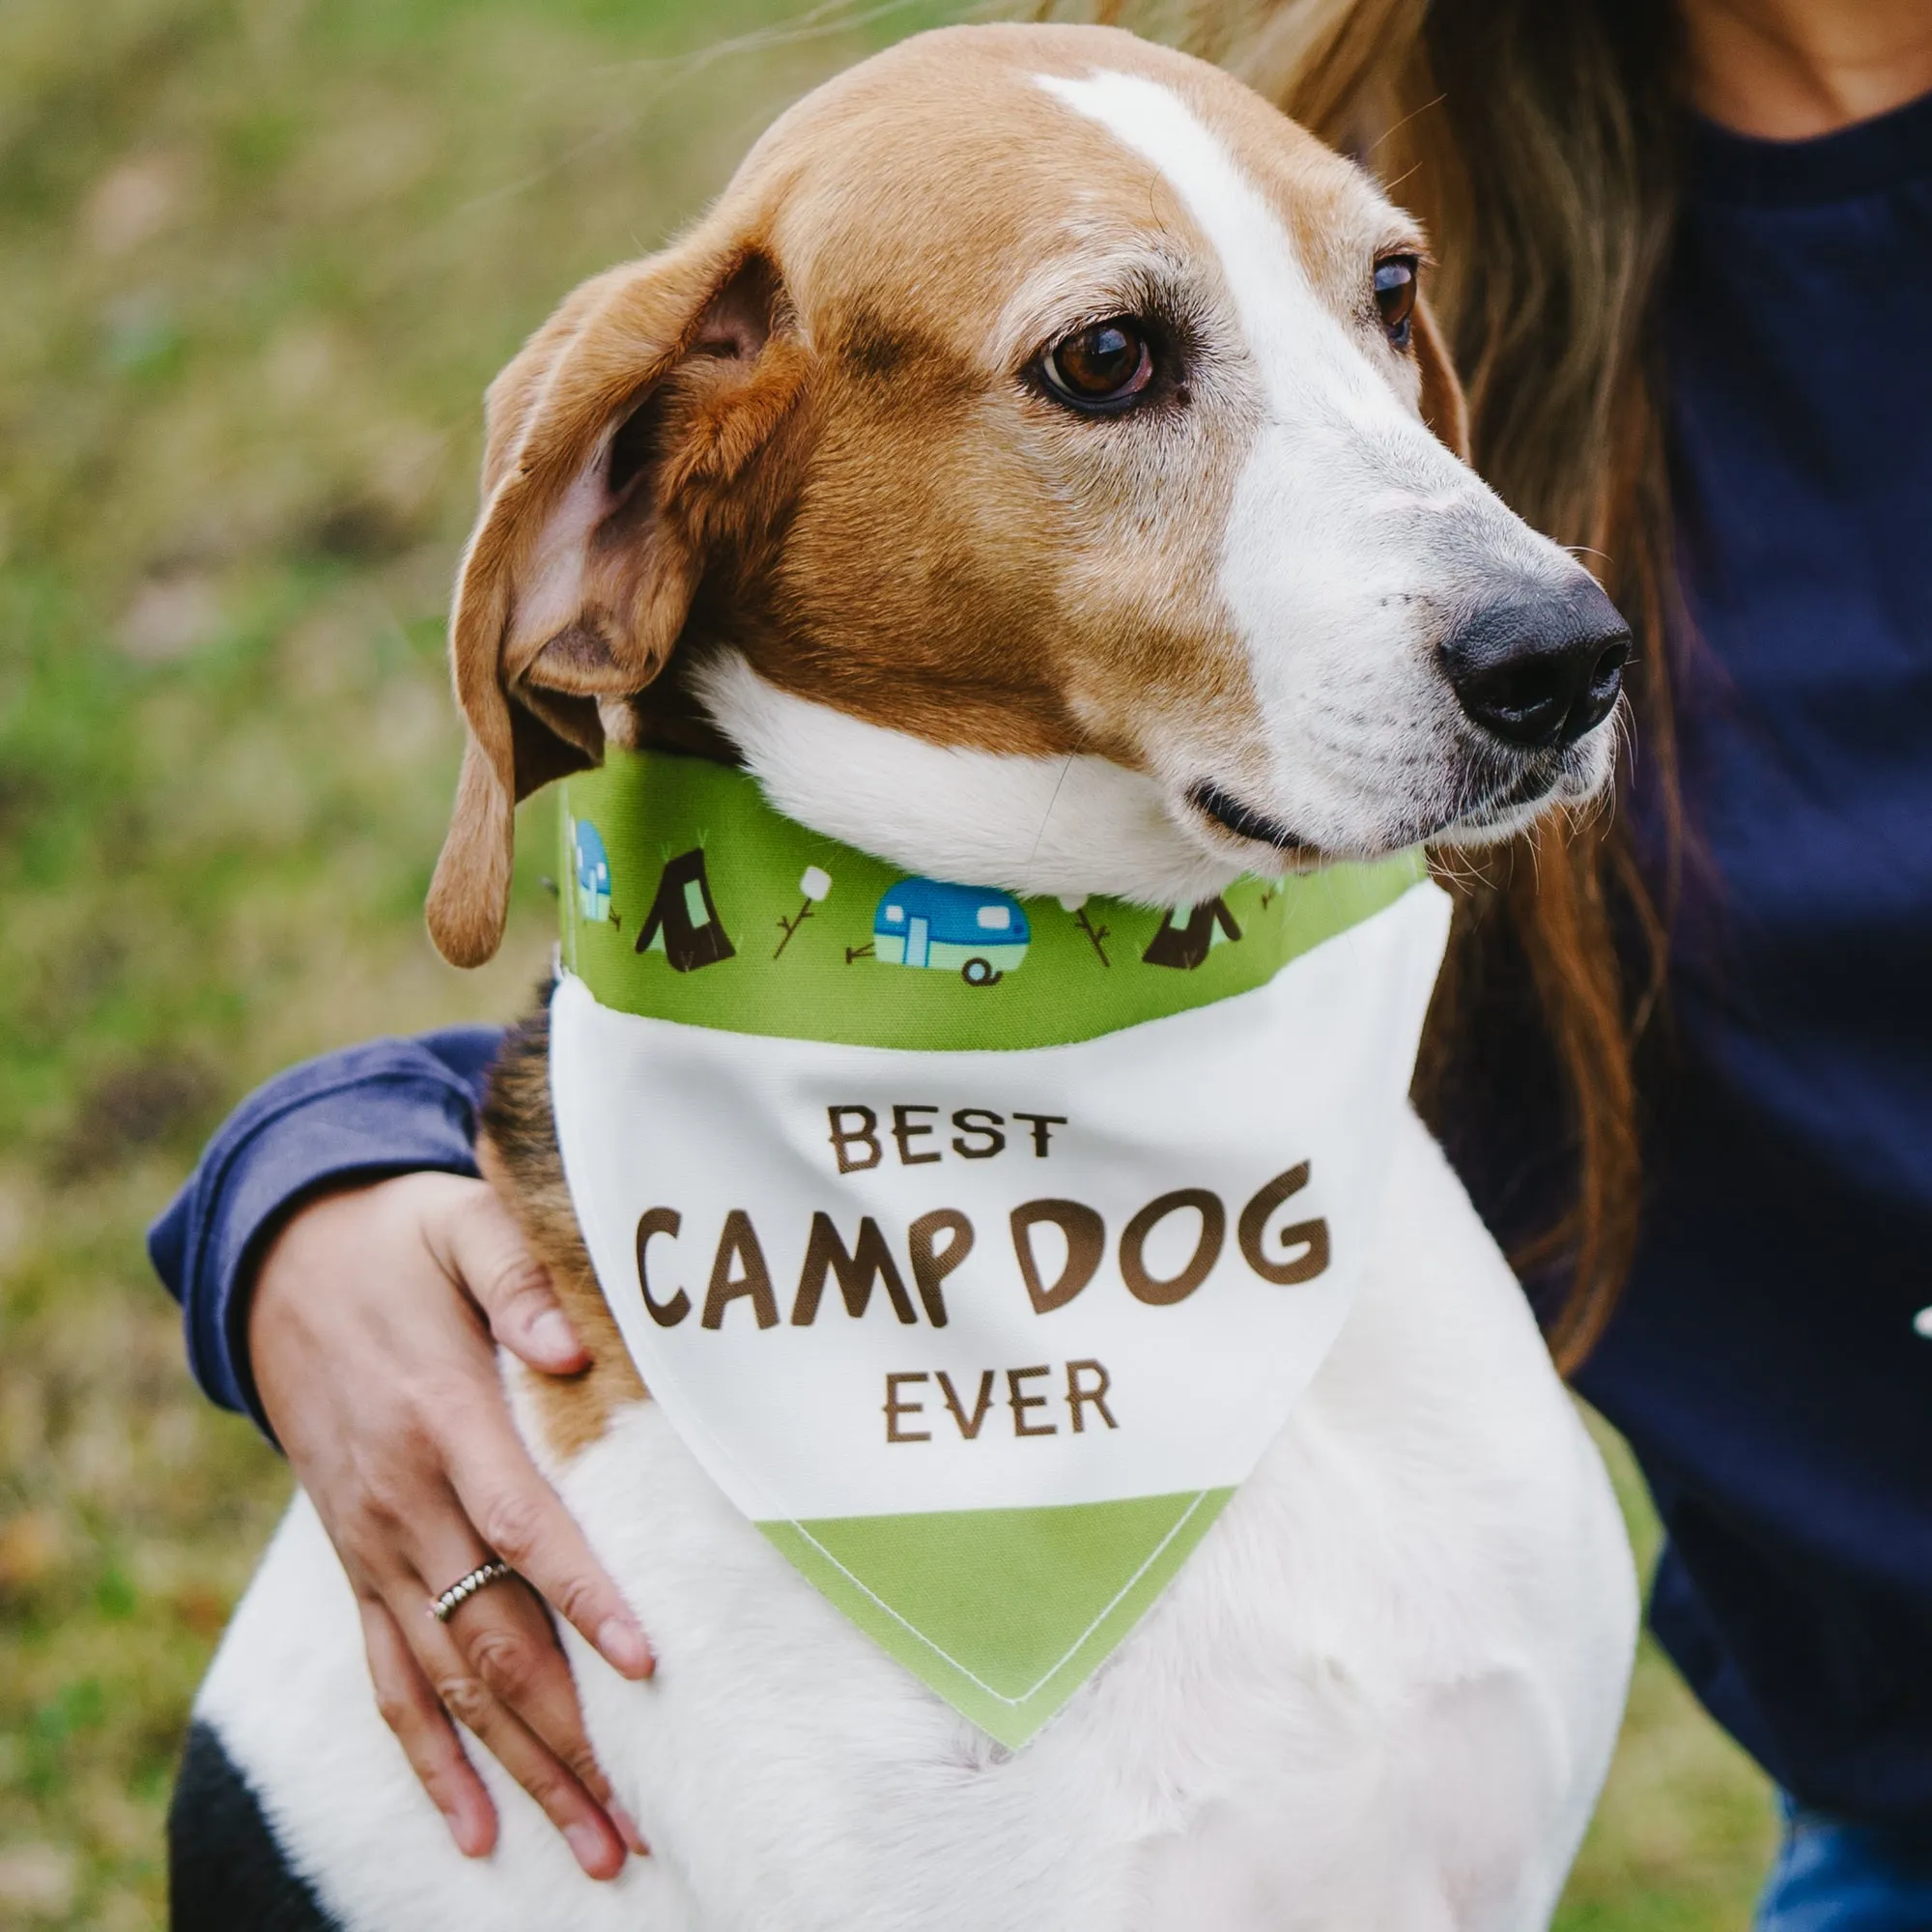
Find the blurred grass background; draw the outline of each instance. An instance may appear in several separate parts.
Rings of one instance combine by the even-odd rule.
[[[491,970],[462,977],[434,959],[419,920],[460,744],[440,658],[447,581],[469,514],[483,384],[576,278],[653,245],[701,203],[777,109],[824,74],[948,10],[927,0],[804,8],[794,0],[8,0],[0,9],[0,1925],[132,1931],[163,1920],[159,1824],[189,1695],[287,1489],[286,1473],[246,1425],[208,1407],[185,1377],[174,1310],[147,1271],[140,1236],[222,1110],[286,1061],[376,1033],[513,1012],[547,952],[550,906],[526,864],[510,945]],[[1763,1783],[1646,1651],[1618,1767],[1560,1922],[1574,1932],[1689,1932],[1742,1925],[1772,1834]],[[1652,1538],[1637,1490],[1624,1482],[1641,1546]]]

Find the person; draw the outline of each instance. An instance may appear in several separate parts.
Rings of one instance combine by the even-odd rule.
[[[1786,1793],[1787,1835],[1759,1910],[1764,1932],[1932,1924],[1932,367],[1918,338],[1932,285],[1932,12],[1918,0],[1232,0],[1193,12],[1197,41],[1330,139],[1356,152],[1429,219],[1442,262],[1434,295],[1469,383],[1474,461],[1530,520],[1595,555],[1642,639],[1634,738],[1615,815],[1478,868],[1428,1104],[1481,1208],[1514,1250],[1577,1384],[1633,1442],[1668,1534],[1651,1605],[1654,1628],[1700,1698]],[[582,1357],[540,1273],[475,1168],[471,1139],[496,1036],[468,1030],[366,1045],[285,1073],[238,1110],[152,1236],[155,1264],[183,1303],[192,1364],[209,1394],[271,1430],[315,1500],[357,1592],[380,1702],[464,1850],[487,1851],[495,1822],[451,1714],[530,1788],[595,1876],[644,1842],[609,1803],[540,1598],[634,1676],[652,1667],[640,1632],[509,1427],[490,1345],[563,1373]],[[477,1595],[444,1633],[422,1604],[495,1552],[525,1580]]]

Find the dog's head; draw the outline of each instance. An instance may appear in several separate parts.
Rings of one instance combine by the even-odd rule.
[[[456,685],[470,732],[453,822],[428,903],[437,945],[459,964],[487,958],[501,938],[516,800],[619,741],[728,745],[791,816],[912,868],[967,883],[1187,904],[1241,873],[1509,835],[1552,802],[1583,800],[1604,785],[1628,630],[1584,570],[1511,514],[1463,462],[1462,395],[1418,286],[1423,241],[1366,177],[1216,70],[1107,29],[990,26],[930,33],[864,64],[792,108],[760,142],[711,213],[679,243],[580,287],[491,388],[484,509],[464,562],[451,631]]]

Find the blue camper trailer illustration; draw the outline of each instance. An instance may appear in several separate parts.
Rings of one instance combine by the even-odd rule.
[[[885,963],[957,972],[970,986],[991,985],[1023,962],[1031,935],[1025,912],[1017,901],[1002,892],[913,878],[895,883],[878,904],[873,926],[874,958]]]
[[[599,830],[590,821],[577,820],[573,826],[572,840],[579,914],[584,922],[604,923],[610,919],[611,879],[607,850]]]

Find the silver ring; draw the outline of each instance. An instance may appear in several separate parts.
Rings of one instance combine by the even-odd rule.
[[[446,1624],[456,1608],[473,1595],[495,1583],[511,1578],[515,1574],[501,1558],[493,1557],[461,1578],[433,1601],[429,1607],[439,1622]]]

